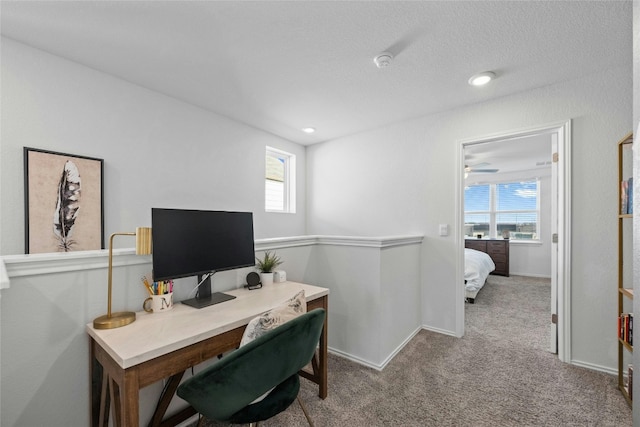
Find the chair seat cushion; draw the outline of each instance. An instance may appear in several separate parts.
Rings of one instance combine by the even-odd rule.
[[[229,420],[232,424],[246,424],[266,420],[283,411],[291,405],[298,395],[300,384],[298,373],[296,373],[274,388],[265,398],[258,402],[249,405],[232,415]]]

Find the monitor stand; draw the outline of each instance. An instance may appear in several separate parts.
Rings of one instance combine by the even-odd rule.
[[[181,302],[182,303],[198,309],[230,300],[236,298],[235,296],[219,292],[211,293],[211,275],[208,275],[203,281],[202,276],[198,276],[199,289],[196,297]]]

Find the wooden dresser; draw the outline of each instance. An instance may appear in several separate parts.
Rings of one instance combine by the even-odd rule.
[[[496,267],[492,274],[505,276],[509,277],[509,240],[498,239],[494,240],[492,239],[488,240],[484,239],[465,239],[465,247],[487,253],[492,259]]]

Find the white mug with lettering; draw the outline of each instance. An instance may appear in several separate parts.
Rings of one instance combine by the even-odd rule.
[[[146,299],[143,304],[143,308],[146,312],[153,313],[157,313],[169,311],[173,308],[173,292],[165,294],[157,295],[152,295]]]

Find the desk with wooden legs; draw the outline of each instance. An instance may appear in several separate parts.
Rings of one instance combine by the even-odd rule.
[[[235,299],[201,309],[197,309],[177,303],[170,312],[158,314],[138,312],[136,322],[120,328],[103,330],[94,329],[92,324],[87,325],[86,330],[90,337],[90,379],[94,374],[94,359],[103,367],[99,390],[99,405],[91,405],[91,426],[108,426],[109,408],[111,406],[114,425],[130,427],[139,425],[139,390],[162,379],[169,378],[149,425],[156,426],[174,426],[195,414],[195,410],[189,407],[167,419],[163,419],[170,402],[186,370],[191,367],[238,347],[246,326],[251,319],[281,304],[296,294],[299,290],[304,289],[308,310],[319,308],[328,309],[328,289],[294,282],[284,282],[266,286],[257,290],[238,289],[224,292],[234,295]],[[324,399],[327,395],[327,320],[325,320],[318,351],[312,361],[313,372],[301,371],[302,376],[318,384],[320,397]]]

